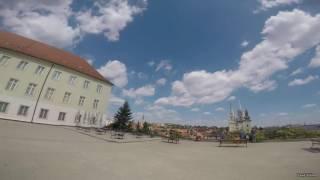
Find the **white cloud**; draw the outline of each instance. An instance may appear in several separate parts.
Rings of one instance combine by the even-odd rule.
[[[299,68],[295,70],[289,75],[291,76],[295,76],[299,74],[303,73],[303,69],[301,68]]]
[[[171,71],[173,67],[172,66],[169,60],[161,60],[159,64],[157,65],[156,70],[157,71],[161,70],[162,69],[169,71]]]
[[[41,1],[31,0],[30,1],[16,0],[10,1],[0,0],[0,17],[2,21],[2,27],[18,34],[59,47],[68,47],[73,45],[80,37],[80,30],[76,27],[72,27],[68,22],[69,17],[73,13],[69,6],[73,2],[70,0],[59,0],[55,1],[45,0]]]
[[[148,96],[153,96],[155,94],[155,90],[154,86],[150,85],[146,85],[139,88],[135,89],[134,88],[130,88],[129,90],[124,89],[122,92],[124,96],[127,96],[133,98],[138,98]]]
[[[225,109],[221,107],[219,107],[214,110],[220,112],[225,111]]]
[[[135,113],[136,120],[141,120],[142,115],[144,115],[146,121],[156,122],[165,123],[169,123],[167,122],[174,123],[181,123],[182,121],[180,117],[180,115],[177,111],[160,106],[152,105],[154,106],[146,106],[145,111],[146,112],[141,112]]]
[[[92,65],[94,61],[91,59],[86,59],[87,62],[91,65]]]
[[[145,103],[143,99],[141,98],[139,98],[135,100],[134,103],[134,104],[139,105],[141,105]]]
[[[210,112],[205,112],[202,114],[206,115],[210,115],[212,113]]]
[[[249,44],[250,43],[246,40],[244,40],[241,44],[242,47],[247,47]]]
[[[155,64],[155,62],[153,61],[149,61],[148,64],[150,67],[154,66]]]
[[[315,55],[311,60],[310,65],[309,63],[309,67],[315,68],[320,67],[320,46],[319,44],[316,48]]]
[[[260,6],[259,10],[265,10],[276,7],[281,6],[288,5],[297,4],[303,1],[301,0],[258,0],[259,4],[260,2]]]
[[[260,113],[259,116],[261,117],[265,117],[267,115],[264,113]]]
[[[312,108],[318,106],[315,104],[306,104],[301,107],[306,109],[307,108]]]
[[[167,80],[164,78],[160,78],[162,79],[158,79],[156,82],[157,85],[161,86],[165,85]]]
[[[40,0],[12,0],[8,1],[4,0],[0,0],[0,13],[1,27],[9,31],[62,48],[71,47],[81,40],[82,36],[91,33],[98,34],[102,33],[111,41],[115,41],[119,39],[119,34],[129,23],[133,21],[134,16],[142,13],[146,8],[147,4],[147,0],[138,0],[134,3],[129,4],[129,0],[94,1],[94,7],[80,12],[75,12],[71,7],[73,0]]]
[[[137,5],[130,5],[128,0],[112,0],[108,1],[96,1],[93,8],[89,10],[82,12],[78,13],[76,18],[80,24],[80,28],[83,32],[95,34],[103,33],[107,37],[109,41],[116,41],[119,39],[120,33],[128,24],[133,21],[133,16],[140,14],[144,11],[147,4],[146,0],[142,1]]]
[[[226,100],[228,101],[232,101],[236,99],[236,97],[235,96],[231,96]]]
[[[119,97],[112,95],[110,99],[110,103],[113,105],[120,105],[124,104],[125,100]]]
[[[142,72],[138,72],[140,73],[137,73],[137,77],[140,79],[144,79],[144,80],[148,79],[148,75]]]
[[[119,87],[123,87],[127,85],[128,82],[127,71],[126,65],[121,62],[117,60],[110,60],[112,61],[108,61],[105,65],[101,66],[98,70],[98,72],[117,86]]]
[[[296,9],[292,11],[280,12],[276,15],[269,18],[265,23],[262,33],[263,37],[261,42],[256,45],[253,49],[242,54],[238,69],[232,70],[222,70],[214,72],[208,72],[204,70],[194,71],[184,74],[181,81],[175,81],[172,85],[172,91],[170,96],[160,98],[154,103],[162,105],[189,106],[195,104],[210,104],[219,102],[229,97],[231,93],[240,88],[245,87],[256,93],[262,91],[271,91],[277,87],[276,81],[271,79],[275,73],[288,68],[288,63],[292,61],[296,56],[315,46],[320,43],[320,14],[313,16],[303,11]]]
[[[288,116],[288,113],[286,112],[281,112],[277,114],[280,116]]]
[[[199,112],[201,110],[198,108],[192,108],[191,111],[195,112]]]
[[[297,79],[299,78],[292,80],[294,81],[289,82],[288,85],[289,86],[295,86],[304,85],[309,83],[313,81],[318,79],[320,77],[316,76],[313,76],[311,75],[303,79]]]

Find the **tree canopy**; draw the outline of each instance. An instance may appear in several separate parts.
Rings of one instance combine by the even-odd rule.
[[[114,118],[113,128],[119,130],[127,130],[128,128],[129,123],[132,119],[132,113],[128,102],[126,101],[119,109],[115,115]]]

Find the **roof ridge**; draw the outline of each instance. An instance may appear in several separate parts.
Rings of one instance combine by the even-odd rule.
[[[82,73],[110,84],[113,85],[110,81],[105,78],[93,67],[83,58],[68,51],[39,41],[9,32],[0,30],[0,48],[4,48],[31,56],[46,61],[48,61],[52,63],[61,65],[76,71]]]

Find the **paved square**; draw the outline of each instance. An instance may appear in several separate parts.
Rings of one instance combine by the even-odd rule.
[[[320,153],[313,153],[306,150],[310,147],[310,142],[263,143],[249,144],[248,148],[236,147],[218,147],[218,143],[182,141],[179,145],[166,143],[159,140],[153,141],[129,143],[117,143],[107,142],[100,139],[81,134],[68,127],[59,127],[10,121],[0,120],[0,180],[55,180],[59,179],[74,180],[130,180],[153,180],[162,179],[175,180],[210,180],[214,179],[221,180],[268,180],[272,179],[287,180],[298,179],[295,173],[316,173],[318,177],[300,179],[319,179],[320,171]]]

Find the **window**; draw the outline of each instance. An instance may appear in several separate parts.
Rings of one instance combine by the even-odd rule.
[[[85,80],[83,86],[84,89],[87,89],[89,86],[90,81],[89,83],[89,81]]]
[[[19,80],[11,78],[8,82],[6,88],[6,90],[12,90],[10,91],[14,90],[14,89],[17,85],[18,81]]]
[[[25,94],[29,96],[33,96],[34,92],[35,89],[37,85],[33,83],[29,83],[29,84],[26,90]]]
[[[63,103],[69,103],[70,101],[71,93],[69,92],[65,92],[63,99]]]
[[[58,118],[59,121],[64,121],[65,119],[66,113],[64,112],[60,112]]]
[[[0,66],[6,66],[8,61],[10,58],[9,56],[3,55],[0,57]]]
[[[0,113],[6,113],[8,105],[10,104],[6,102],[1,102],[0,100]]]
[[[29,108],[28,106],[21,105],[18,111],[18,115],[22,116],[26,116]]]
[[[93,104],[93,108],[96,109],[97,109],[99,101],[100,100],[95,99]]]
[[[17,65],[17,69],[22,70],[24,70],[28,64],[28,62],[24,61],[19,61],[21,62]]]
[[[71,93],[69,92],[65,92],[63,98],[62,102],[63,101],[65,103],[69,103],[70,101]]]
[[[102,87],[101,85],[97,85],[97,92],[100,93],[101,93]]]
[[[40,65],[39,65],[36,70],[35,73],[35,74],[40,75],[42,74],[45,68],[46,67],[44,67]]]
[[[47,119],[48,111],[48,109],[41,109],[40,111],[39,118],[43,119]]]
[[[69,80],[69,84],[72,85],[74,85],[75,84],[76,76],[70,76]]]
[[[59,80],[61,75],[61,72],[58,71],[54,71],[53,76],[52,74],[52,79],[55,80]]]
[[[85,97],[81,96],[80,97],[79,102],[79,106],[83,106],[85,99]]]
[[[45,98],[49,100],[51,99],[55,90],[54,88],[48,88],[45,95]]]

